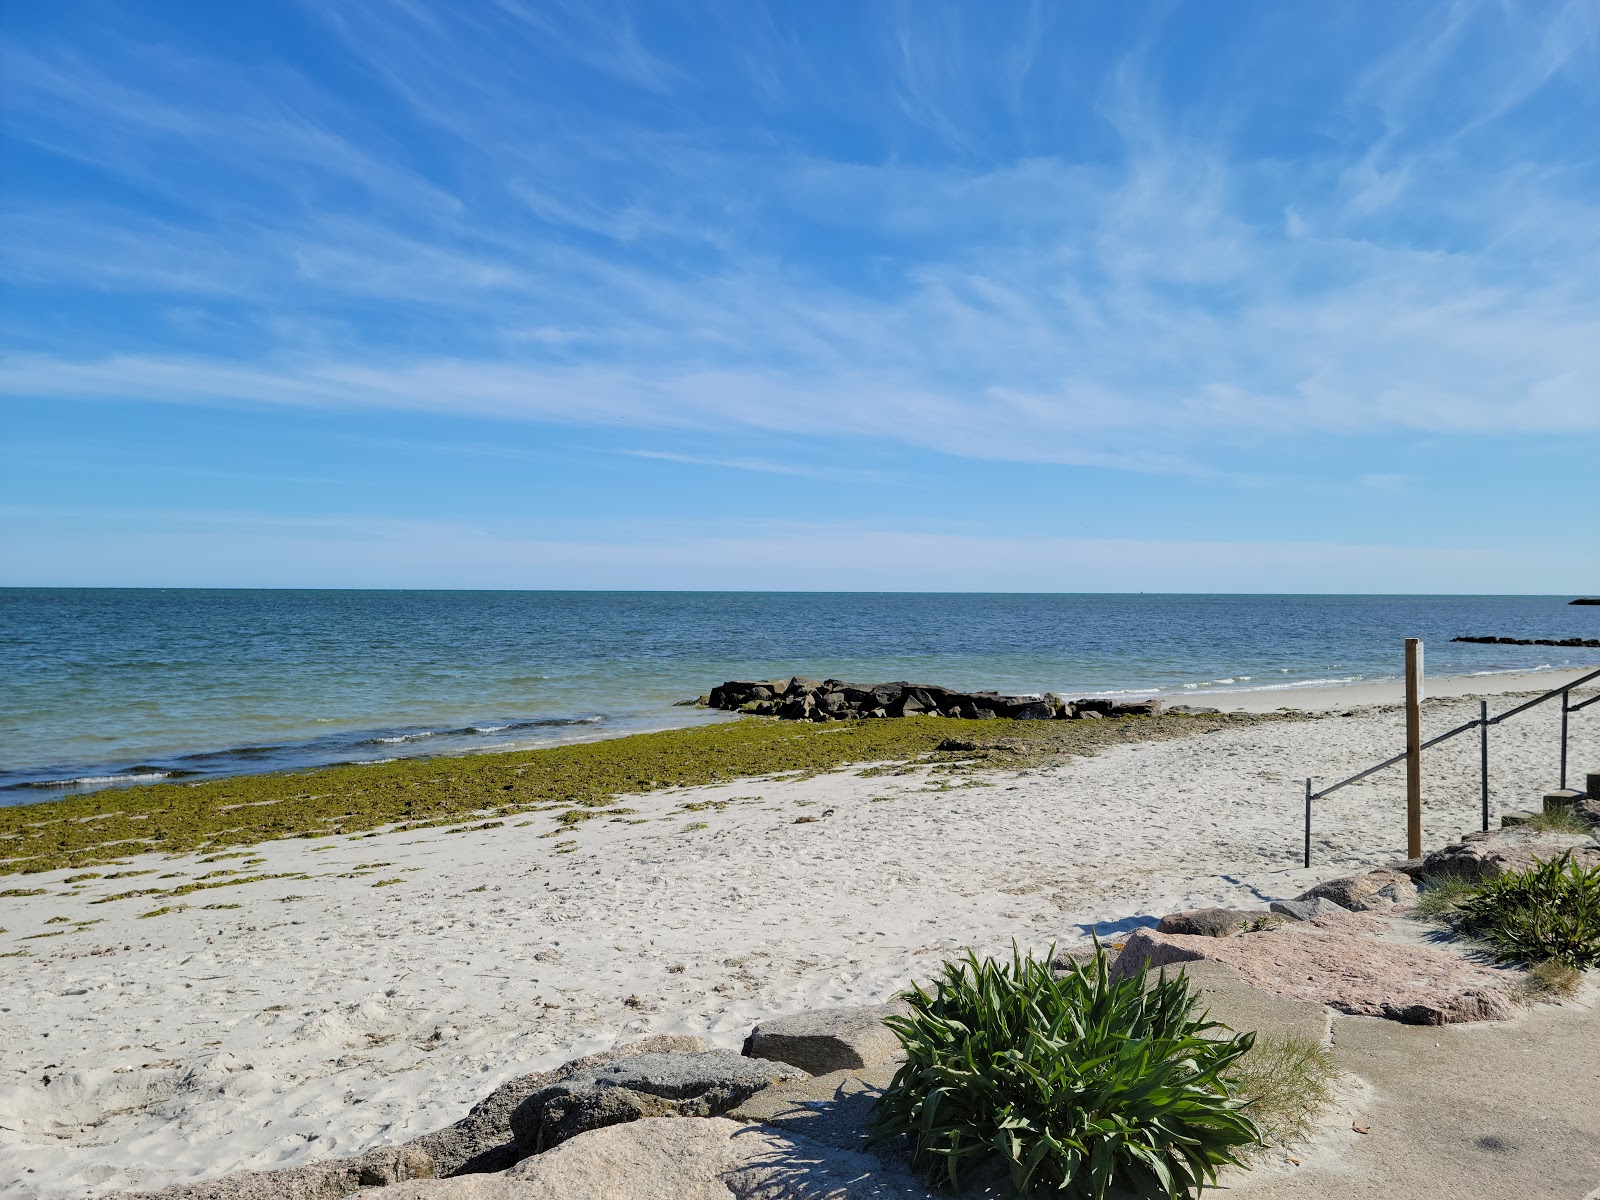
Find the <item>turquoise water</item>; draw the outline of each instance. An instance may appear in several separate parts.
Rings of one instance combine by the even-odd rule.
[[[1600,608],[1569,607],[1566,597],[1514,597],[520,592],[69,589],[0,589],[0,802],[19,803],[112,783],[203,777],[419,754],[518,748],[724,718],[671,705],[725,679],[800,674],[1067,694],[1158,693],[1195,699],[1220,690],[1305,687],[1394,677],[1404,636],[1426,639],[1430,675],[1600,664],[1600,651],[1449,643],[1457,633],[1542,637],[1600,637]]]

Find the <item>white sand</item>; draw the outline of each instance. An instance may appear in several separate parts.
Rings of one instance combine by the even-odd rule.
[[[64,884],[65,873],[7,879],[4,886],[47,887],[49,895],[0,900],[0,953],[27,946],[35,957],[1,959],[0,1191],[9,1197],[82,1196],[241,1169],[294,1164],[400,1141],[453,1121],[501,1081],[648,1032],[689,1031],[735,1048],[759,1015],[883,998],[967,945],[983,953],[1081,940],[1095,927],[1108,937],[1174,910],[1215,903],[1247,905],[1298,893],[1312,880],[1398,857],[1404,840],[1400,772],[1346,789],[1317,807],[1314,869],[1299,869],[1303,776],[1326,783],[1400,748],[1400,717],[1394,710],[1373,710],[1132,746],[1022,774],[993,772],[947,791],[928,771],[862,777],[855,769],[805,781],[751,781],[625,800],[638,814],[549,838],[550,818],[465,834],[442,831],[260,846],[264,871],[313,875],[190,894],[189,909],[141,920],[160,900],[91,901],[131,886],[168,886],[241,862],[147,857],[124,868],[189,873]],[[1494,805],[1523,808],[1554,784],[1558,713],[1548,704],[1493,731]],[[1477,825],[1477,739],[1469,734],[1427,756],[1427,843],[1440,844]],[[1600,767],[1600,705],[1573,718],[1573,767]],[[1473,700],[1437,700],[1424,710],[1425,729],[1440,731],[1477,713]],[[52,916],[100,923],[41,940]]]

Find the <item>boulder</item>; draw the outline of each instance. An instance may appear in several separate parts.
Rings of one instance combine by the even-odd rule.
[[[836,1071],[877,1067],[901,1056],[900,1042],[883,1023],[885,1017],[911,1011],[903,1002],[895,1001],[883,1004],[835,1008],[805,1012],[764,1020],[754,1028],[743,1044],[743,1055],[793,1065],[815,1076]]]
[[[775,713],[782,718],[792,720],[810,720],[817,710],[816,702],[812,693],[801,691],[793,691],[787,696]]]
[[[1052,720],[1055,716],[1055,708],[1048,702],[1041,699],[1033,699],[1020,702],[1013,705],[1007,715],[1012,719],[1021,720]]]
[[[1116,716],[1156,716],[1162,713],[1164,706],[1164,701],[1153,698],[1147,700],[1116,705],[1113,711]]]
[[[650,1036],[612,1050],[574,1060],[555,1069],[519,1077],[504,1084],[473,1106],[462,1121],[412,1140],[406,1145],[427,1154],[435,1174],[441,1177],[506,1169],[519,1158],[510,1119],[517,1107],[530,1096],[566,1075],[645,1053],[701,1053],[710,1048],[699,1036],[662,1034]]]
[[[1227,963],[1251,986],[1287,998],[1324,1004],[1348,1014],[1382,1017],[1404,1023],[1428,1025],[1511,1018],[1518,1010],[1502,973],[1441,950],[1382,941],[1364,932],[1291,921],[1273,928],[1221,939],[1170,934],[1140,928],[1130,935],[1112,971],[1119,977],[1155,967],[1205,960]]]
[[[510,1125],[521,1154],[539,1153],[589,1130],[650,1117],[708,1117],[718,1115],[775,1082],[802,1077],[805,1073],[787,1064],[740,1056],[724,1049],[694,1053],[646,1053],[564,1074],[559,1080],[533,1093],[512,1111]]]
[[[907,693],[900,696],[889,710],[891,715],[901,717],[919,715],[926,711],[926,706],[915,695]]]
[[[1364,911],[1414,901],[1418,890],[1415,881],[1406,872],[1392,868],[1380,868],[1358,875],[1343,877],[1317,884],[1297,897],[1302,901],[1325,898],[1350,911]]]
[[[1217,938],[1229,937],[1269,916],[1265,910],[1239,910],[1214,907],[1205,909],[1169,914],[1161,919],[1157,927],[1160,932]]]
[[[1309,900],[1282,900],[1270,902],[1269,910],[1272,914],[1296,921],[1310,921],[1323,916],[1342,913],[1349,911],[1325,896],[1316,896]]]

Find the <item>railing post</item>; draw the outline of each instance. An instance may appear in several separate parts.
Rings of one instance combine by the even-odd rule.
[[[1481,780],[1480,792],[1481,800],[1481,828],[1484,832],[1489,829],[1490,814],[1489,807],[1489,746],[1488,735],[1489,729],[1488,706],[1487,700],[1480,700],[1480,758]]]
[[[1303,867],[1309,868],[1311,864],[1311,819],[1313,792],[1312,787],[1312,780],[1308,777],[1305,782]]]
[[[1406,638],[1405,643],[1405,705],[1407,834],[1407,858],[1412,859],[1421,857],[1422,849],[1420,701],[1422,697],[1423,647],[1420,639]]]
[[[1561,695],[1561,738],[1560,779],[1559,788],[1564,791],[1567,787],[1568,744],[1568,734],[1570,690],[1564,690]]]

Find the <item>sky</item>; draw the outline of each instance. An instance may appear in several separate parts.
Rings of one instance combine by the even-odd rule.
[[[0,7],[0,585],[1074,591],[1595,593],[1600,583],[1600,8],[1592,3],[890,3],[328,0],[244,4],[6,0]]]

